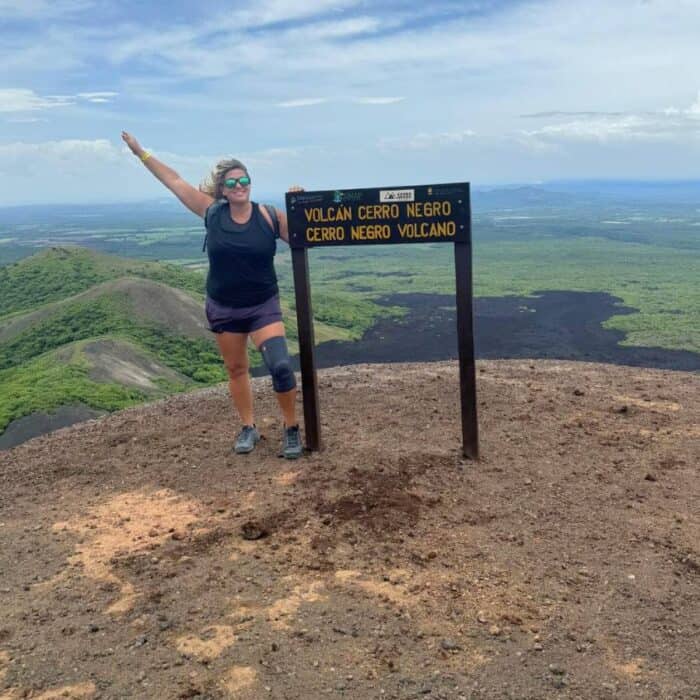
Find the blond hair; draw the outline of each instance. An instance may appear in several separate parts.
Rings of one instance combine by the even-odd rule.
[[[247,168],[242,162],[236,159],[226,159],[218,162],[210,174],[200,185],[199,190],[209,195],[216,199],[220,199],[223,195],[223,188],[226,173],[234,169],[240,169],[244,171],[246,175],[250,176]]]

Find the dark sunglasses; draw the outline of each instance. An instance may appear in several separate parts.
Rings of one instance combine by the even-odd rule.
[[[251,180],[249,176],[242,176],[237,178],[227,178],[224,182],[225,187],[229,189],[234,189],[238,183],[243,187],[250,186]]]

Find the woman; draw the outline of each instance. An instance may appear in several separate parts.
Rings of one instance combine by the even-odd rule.
[[[251,180],[246,167],[238,160],[221,161],[216,167],[206,185],[199,190],[186,182],[173,170],[143,148],[131,134],[122,131],[122,139],[153,175],[177,196],[186,207],[204,219],[206,228],[206,246],[210,264],[207,279],[206,313],[210,328],[214,333],[229,376],[230,393],[242,423],[233,448],[239,454],[250,453],[261,438],[254,422],[253,400],[248,370],[247,342],[249,336],[260,351],[271,374],[276,395],[284,420],[283,456],[289,459],[301,457],[302,447],[296,415],[296,382],[288,354],[273,261],[277,236],[288,242],[287,216],[273,207],[261,206],[250,200]],[[301,191],[297,186],[289,191]]]

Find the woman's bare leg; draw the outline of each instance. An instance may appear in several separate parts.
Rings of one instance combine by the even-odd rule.
[[[247,341],[248,335],[244,333],[233,333],[226,332],[216,334],[216,338],[229,378],[229,389],[232,400],[243,425],[254,425],[253,399],[248,369]]]
[[[297,424],[296,411],[296,401],[297,389],[295,388],[287,392],[277,392],[276,397],[281,411],[283,415],[284,422],[286,426],[292,426]]]

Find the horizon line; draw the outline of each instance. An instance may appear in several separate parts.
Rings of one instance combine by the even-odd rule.
[[[604,185],[670,186],[695,185],[700,186],[700,176],[698,178],[660,179],[602,178],[566,178],[538,181],[526,181],[507,183],[468,183],[476,190],[505,190],[522,187],[529,187],[538,188],[561,185]],[[178,202],[177,198],[173,195],[169,196],[164,195],[137,199],[122,199],[118,200],[90,199],[82,201],[28,201],[12,204],[6,204],[0,203],[0,209],[7,209],[27,207],[62,206],[106,206],[136,204],[144,204],[156,202]],[[275,194],[263,193],[260,198],[283,198],[285,193]],[[329,189],[364,189],[358,187],[328,188]],[[442,184],[440,183],[426,183],[430,184]],[[381,187],[371,189],[381,189]]]

